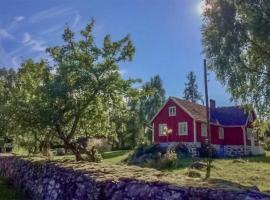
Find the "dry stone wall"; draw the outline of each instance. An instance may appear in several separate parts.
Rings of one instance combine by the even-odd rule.
[[[187,179],[180,176],[171,175],[150,169],[143,169],[138,167],[120,166],[106,166],[102,164],[92,164],[81,162],[77,163],[71,162],[67,162],[63,163],[55,162],[35,161],[11,156],[0,156],[0,175],[6,177],[15,185],[20,188],[34,200],[79,200],[112,199],[116,200],[127,199],[132,199],[136,200],[143,199],[164,199],[168,200],[191,199],[217,199],[221,200],[244,199],[270,199],[270,195],[265,194],[258,191],[243,188],[228,186],[221,187],[220,185],[210,185],[197,179]],[[166,183],[165,180],[173,180],[169,183]]]

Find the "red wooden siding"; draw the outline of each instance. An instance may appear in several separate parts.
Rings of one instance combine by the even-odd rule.
[[[225,127],[224,130],[224,144],[229,145],[242,145],[244,144],[243,133],[242,127]]]
[[[156,117],[153,121],[154,125],[154,142],[156,143],[163,142],[167,142],[167,138],[169,142],[193,142],[194,135],[193,132],[193,119],[182,109],[178,106],[176,105],[174,101],[170,99],[161,111]],[[182,136],[181,137],[178,133],[178,123],[181,122],[187,122],[188,124],[188,135]],[[168,129],[172,129],[172,133],[170,134],[168,138],[166,137],[168,136],[159,136],[159,124],[167,124]],[[169,111],[168,111],[170,106],[176,106],[176,116],[169,116]]]
[[[211,130],[211,142],[212,144],[229,145],[242,145],[243,143],[243,135],[242,128],[240,127],[224,127],[224,139],[219,139],[219,126],[217,125],[212,125],[210,126]],[[201,136],[201,122],[196,122],[197,137],[197,141],[199,142],[203,142],[208,137],[205,137]]]
[[[178,105],[170,98],[168,101],[161,111],[160,111],[152,122],[154,124],[153,137],[154,143],[167,142],[194,142],[194,119],[183,109]],[[229,127],[223,127],[224,131],[224,139],[219,139],[219,125],[211,124],[210,128],[211,130],[211,143],[219,145],[244,145],[243,130],[241,126]],[[188,122],[188,135],[180,136],[178,133],[178,122]],[[196,141],[199,142],[203,142],[208,136],[203,137],[201,134],[201,124],[204,122],[196,121],[195,126],[196,124],[196,136],[197,134]],[[159,136],[159,124],[167,124],[168,129],[172,129],[172,133],[167,136]],[[169,106],[176,106],[176,116],[169,116]],[[247,146],[251,144],[251,141],[247,139],[246,142]],[[251,127],[252,129],[252,124],[248,123],[247,127]]]

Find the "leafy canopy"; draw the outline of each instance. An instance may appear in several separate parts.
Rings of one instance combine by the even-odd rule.
[[[254,105],[261,116],[268,116],[270,109],[270,21],[270,1],[266,0],[207,0],[208,5],[204,13],[204,23],[202,29],[204,51],[208,59],[208,66],[216,73],[217,77],[223,84],[227,86],[228,90],[231,94],[233,100],[239,101],[243,104],[249,103]]]

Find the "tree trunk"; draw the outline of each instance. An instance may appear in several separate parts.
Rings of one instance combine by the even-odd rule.
[[[49,152],[50,146],[48,142],[46,141],[41,141],[40,148],[41,152],[43,156],[49,157],[50,152],[49,154]]]
[[[78,122],[78,119],[76,119],[73,125],[72,130],[68,136],[67,136],[63,133],[59,124],[56,124],[56,128],[59,138],[64,142],[65,148],[66,148],[70,149],[75,156],[76,161],[80,161],[83,160],[82,155],[81,157],[81,153],[80,151],[76,145],[77,144],[72,143],[71,140],[72,137],[75,132],[76,126]]]
[[[79,150],[76,146],[76,145],[71,143],[67,141],[65,141],[65,146],[69,148],[75,156],[76,161],[80,161],[83,160],[83,159]]]

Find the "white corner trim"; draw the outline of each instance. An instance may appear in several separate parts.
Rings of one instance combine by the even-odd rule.
[[[197,142],[197,135],[196,122],[194,118],[193,121],[193,126],[194,130],[193,128],[194,134],[194,144],[198,143]]]
[[[243,140],[244,144],[244,152],[246,156],[246,131],[245,127],[242,127],[243,138],[244,142]]]
[[[154,123],[152,123],[152,145],[154,142],[154,138],[155,130]]]

